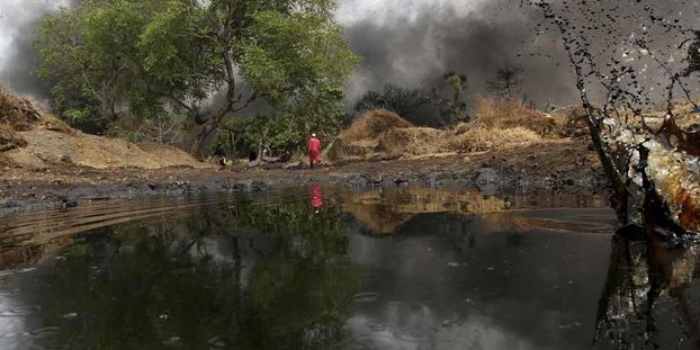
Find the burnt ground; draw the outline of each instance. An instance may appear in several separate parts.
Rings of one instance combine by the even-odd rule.
[[[402,160],[352,163],[315,169],[301,169],[297,170],[250,168],[241,167],[217,169],[168,168],[159,170],[125,169],[98,170],[66,164],[55,164],[43,170],[31,170],[0,166],[0,215],[27,210],[78,206],[92,201],[164,195],[182,195],[206,192],[266,191],[317,183],[330,186],[344,186],[356,189],[399,186],[462,187],[477,188],[486,194],[505,193],[581,193],[600,194],[606,191],[607,183],[596,156],[585,137],[522,146],[494,152],[484,152],[421,160]]]

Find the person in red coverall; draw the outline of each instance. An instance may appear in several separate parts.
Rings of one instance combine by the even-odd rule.
[[[310,167],[313,168],[315,163],[319,163],[321,154],[321,141],[317,138],[315,132],[308,141],[307,147],[308,149],[309,159],[310,163]]]

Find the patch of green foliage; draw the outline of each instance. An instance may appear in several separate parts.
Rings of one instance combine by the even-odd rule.
[[[466,75],[449,72],[443,76],[443,82],[448,95],[447,97],[436,88],[429,92],[401,87],[390,84],[385,85],[383,91],[368,91],[355,105],[355,112],[361,113],[372,109],[384,109],[395,113],[414,124],[436,126],[444,126],[458,122],[469,120],[466,99],[467,79]]]
[[[332,19],[335,2],[331,0],[221,0],[201,1],[179,0],[85,0],[75,7],[47,16],[41,24],[36,44],[41,56],[40,76],[52,85],[52,101],[55,109],[75,125],[104,130],[121,117],[160,118],[172,114],[186,114],[196,127],[193,150],[200,153],[211,138],[228,119],[238,116],[253,102],[265,104],[275,113],[263,117],[268,124],[276,121],[284,132],[279,136],[289,141],[310,131],[329,132],[341,117],[342,87],[358,61]]]
[[[372,91],[367,92],[356,104],[355,109],[358,112],[363,112],[375,109],[384,109],[396,113],[405,118],[411,119],[421,107],[430,105],[432,102],[430,97],[424,94],[419,90],[399,87],[391,84],[386,84],[382,92]]]

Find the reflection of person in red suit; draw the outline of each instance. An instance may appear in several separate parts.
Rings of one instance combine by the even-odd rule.
[[[315,163],[317,164],[320,162],[321,152],[321,141],[317,138],[315,132],[308,141],[307,147],[308,149],[309,159],[310,163],[310,167],[313,168]]]
[[[313,208],[316,209],[316,214],[324,205],[323,198],[323,194],[321,188],[319,184],[312,184],[309,189],[309,191],[310,203]]]

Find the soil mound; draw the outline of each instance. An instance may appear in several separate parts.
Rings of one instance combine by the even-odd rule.
[[[195,159],[185,152],[174,147],[162,145],[138,145],[119,139],[115,139],[85,134],[70,127],[65,123],[51,114],[40,112],[28,99],[14,96],[0,87],[0,166],[17,166],[29,169],[43,169],[58,165],[74,165],[101,169],[130,167],[145,169],[157,169],[171,167],[205,168],[210,166]]]

